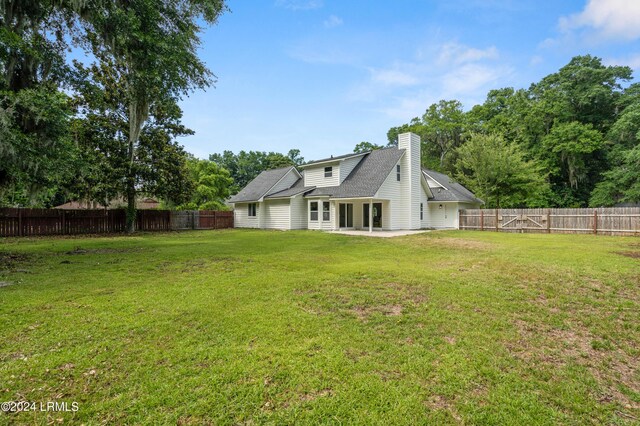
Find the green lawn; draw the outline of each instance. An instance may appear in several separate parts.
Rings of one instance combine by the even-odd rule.
[[[228,230],[95,238],[0,240],[0,380],[0,401],[78,402],[78,412],[0,414],[0,424],[64,422],[95,424],[289,424],[293,423],[370,424],[637,424],[640,420],[640,239],[570,235],[524,235],[471,232],[436,232],[392,239],[353,237],[315,232],[279,232]]]

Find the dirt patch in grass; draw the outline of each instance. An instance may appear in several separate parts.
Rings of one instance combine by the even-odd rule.
[[[351,311],[358,319],[363,320],[367,320],[371,316],[377,313],[387,316],[393,317],[402,315],[403,307],[399,305],[380,305],[378,306],[354,306]]]
[[[302,310],[313,315],[334,314],[345,314],[365,322],[378,314],[384,317],[398,317],[406,314],[412,309],[418,309],[427,302],[428,298],[427,292],[428,288],[420,285],[410,285],[397,282],[384,282],[380,283],[370,282],[366,279],[351,285],[329,285],[313,289],[293,289],[293,300]]]
[[[422,246],[436,246],[439,248],[445,247],[470,250],[489,250],[495,247],[491,244],[486,242],[458,238],[441,237],[437,238],[426,238],[411,240],[414,244]]]
[[[614,252],[619,255],[636,259],[640,259],[640,251],[617,251],[619,252]]]
[[[426,399],[425,404],[431,411],[445,411],[449,413],[457,423],[461,424],[463,419],[459,414],[455,408],[455,400],[450,399],[445,397],[441,395],[436,395],[431,396],[427,401]]]
[[[145,250],[141,247],[133,248],[109,248],[89,249],[85,249],[81,247],[77,247],[72,250],[66,252],[63,254],[70,255],[98,254],[111,254],[124,253],[139,252]]]
[[[640,404],[621,391],[621,387],[626,388],[636,393],[640,393],[640,384],[635,377],[640,369],[640,360],[636,357],[631,356],[610,341],[596,337],[582,326],[576,325],[569,329],[560,329],[536,325],[518,319],[513,322],[521,338],[515,343],[506,344],[507,349],[517,358],[531,364],[542,364],[554,368],[563,367],[570,363],[574,363],[585,367],[598,382],[602,391],[594,397],[600,402],[615,401],[628,409],[640,410]]]
[[[299,399],[303,402],[309,402],[315,400],[319,398],[332,396],[333,394],[333,390],[328,388],[324,388],[326,389],[316,390],[302,394]]]
[[[0,251],[0,270],[14,270],[16,267],[28,262],[33,259],[33,256],[21,253],[17,253],[5,252]]]

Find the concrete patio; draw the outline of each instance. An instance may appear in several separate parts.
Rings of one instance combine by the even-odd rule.
[[[339,231],[328,231],[331,233],[356,236],[376,237],[383,238],[389,238],[410,235],[418,234],[431,231],[425,230],[407,230],[387,231],[375,230],[371,232],[364,230],[343,230]]]

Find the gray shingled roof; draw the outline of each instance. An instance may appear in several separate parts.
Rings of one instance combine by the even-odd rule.
[[[327,158],[318,160],[310,161],[301,166],[299,166],[303,168],[309,165],[336,160],[341,160],[346,159],[352,157],[363,155],[368,153],[369,152],[365,152],[363,153],[351,153],[338,156],[334,156]]]
[[[433,201],[452,201],[476,203],[485,203],[478,198],[470,191],[458,182],[456,182],[446,175],[435,171],[423,168],[423,172],[427,174],[446,188],[431,188],[431,192],[433,193]]]
[[[247,202],[252,202],[257,201],[261,198],[281,179],[294,167],[292,166],[268,170],[262,172],[237,194],[228,199],[230,203]]]
[[[341,185],[337,186],[316,188],[306,196],[321,196],[326,195],[336,198],[344,198],[373,197],[384,182],[387,177],[403,154],[405,150],[392,147],[372,151],[363,158],[344,181]]]
[[[294,184],[294,185],[287,189],[269,195],[264,198],[278,198],[289,197],[308,192],[316,188],[315,186],[305,187],[304,184],[304,179],[300,178]]]

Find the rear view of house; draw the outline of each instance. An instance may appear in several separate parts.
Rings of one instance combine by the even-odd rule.
[[[230,200],[234,207],[236,227],[272,229],[307,229],[330,230],[347,229],[384,230],[410,230],[426,228],[457,228],[458,210],[462,208],[476,208],[482,204],[471,192],[445,175],[420,167],[420,138],[411,132],[399,135],[398,146],[361,153],[353,153],[310,162],[300,167],[300,173],[294,166],[264,171]]]

